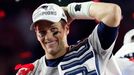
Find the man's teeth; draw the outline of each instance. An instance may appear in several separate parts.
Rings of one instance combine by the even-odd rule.
[[[55,43],[55,41],[50,41],[52,42],[48,42],[46,43],[53,44]]]

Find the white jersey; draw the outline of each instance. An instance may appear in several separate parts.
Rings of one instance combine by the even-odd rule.
[[[35,67],[33,71],[29,74],[34,75],[119,75],[116,71],[116,74],[112,72],[108,71],[108,69],[110,69],[107,64],[108,64],[110,57],[111,56],[114,45],[116,39],[115,38],[113,42],[109,48],[105,49],[102,48],[101,45],[98,35],[97,31],[98,25],[96,27],[90,36],[81,42],[80,41],[78,45],[71,46],[69,51],[63,58],[59,63],[58,66],[54,67],[51,67],[47,66],[45,58],[45,56],[44,56],[38,60],[33,63]]]

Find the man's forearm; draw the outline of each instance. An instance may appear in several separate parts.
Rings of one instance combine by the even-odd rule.
[[[91,7],[90,8],[90,15],[96,19],[96,20],[101,21],[107,25],[111,27],[116,27],[120,24],[121,16],[121,10],[119,6],[115,4],[109,3],[104,3],[100,2],[102,3],[98,2],[97,3],[93,3]]]
[[[116,27],[120,24],[121,16],[121,10],[119,6],[115,4],[109,3],[98,2],[94,2],[88,1],[90,2],[76,3],[72,3],[70,4],[66,7],[64,7],[64,10],[68,12],[68,15],[66,16],[70,16],[69,19],[69,20],[72,19],[96,19],[96,20],[104,22],[105,24],[111,27]],[[89,5],[86,4],[88,3]]]

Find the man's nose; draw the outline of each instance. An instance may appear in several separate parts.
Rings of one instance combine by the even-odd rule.
[[[45,38],[45,40],[49,40],[53,38],[53,33],[49,31],[47,31]]]

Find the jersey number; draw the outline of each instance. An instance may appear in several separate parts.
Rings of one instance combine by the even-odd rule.
[[[80,67],[76,69],[65,73],[65,75],[78,75],[76,74],[81,75],[97,75],[96,70],[95,70],[88,72],[86,67],[84,66],[82,67]]]
[[[82,64],[88,60],[93,57],[93,53],[91,50],[90,52],[84,55],[81,59],[75,60],[74,61],[67,64],[65,64],[61,66],[62,68],[62,70],[69,69],[69,68],[77,66]],[[93,70],[89,72],[90,71],[88,71],[86,66],[83,66],[72,70],[65,73],[65,75],[97,75],[96,70]],[[80,47],[84,46],[84,48],[83,48],[77,53],[69,56],[68,59],[68,60],[75,57],[77,58],[81,56],[82,54],[83,56],[83,52],[87,52],[85,51],[89,50],[90,46],[88,42],[88,40],[86,40],[86,41],[82,43]]]

